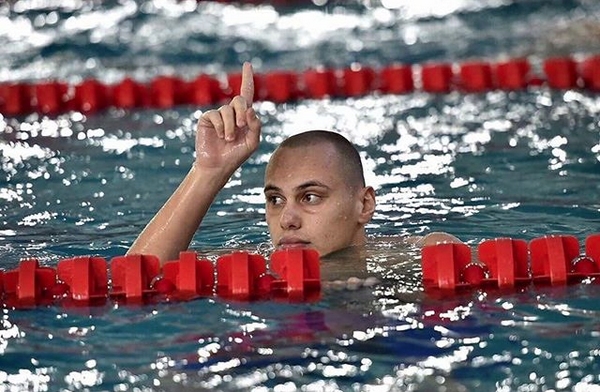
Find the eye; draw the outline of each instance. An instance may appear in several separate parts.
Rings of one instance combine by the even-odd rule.
[[[280,196],[278,195],[266,195],[266,200],[267,204],[271,205],[276,206],[282,205],[284,203],[284,199]]]
[[[322,199],[319,195],[312,193],[308,193],[304,195],[303,200],[305,202],[309,204],[315,204],[319,203]]]

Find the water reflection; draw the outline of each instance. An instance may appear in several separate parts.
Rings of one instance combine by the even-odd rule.
[[[217,298],[138,307],[110,306],[89,309],[39,308],[24,312],[4,308],[0,330],[0,381],[7,390],[92,389],[132,390],[210,388],[224,390],[401,390],[584,389],[598,383],[598,288],[591,284],[562,288],[528,288],[510,293],[478,292],[437,296],[422,291],[418,251],[397,239],[434,230],[447,230],[470,242],[501,235],[532,237],[556,231],[583,236],[596,229],[600,211],[597,197],[600,150],[598,131],[599,97],[584,91],[552,91],[543,88],[517,92],[434,95],[419,93],[402,96],[371,95],[353,99],[307,100],[279,105],[264,101],[255,105],[265,121],[262,148],[226,186],[191,246],[214,258],[233,247],[271,253],[263,214],[262,173],[272,150],[287,136],[311,128],[338,129],[360,148],[369,183],[377,188],[379,207],[369,228],[370,243],[357,254],[349,252],[323,263],[324,283],[322,300],[316,303],[228,302]],[[303,70],[315,65],[346,66],[355,62],[372,65],[532,54],[542,56],[547,46],[580,35],[586,37],[567,51],[596,51],[597,5],[581,2],[452,1],[448,2],[364,1],[352,8],[330,1],[319,7],[280,9],[271,6],[243,7],[207,2],[141,1],[95,2],[86,1],[23,0],[0,4],[0,80],[37,80],[44,77],[75,82],[89,76],[111,83],[127,75],[143,81],[157,74],[175,73],[186,78],[204,71],[221,77],[249,58],[261,72],[278,68]],[[194,128],[202,110],[185,107],[166,111],[112,110],[96,115],[73,112],[53,118],[36,115],[16,119],[0,117],[0,249],[2,268],[12,269],[20,258],[33,256],[50,265],[65,256],[96,253],[108,258],[122,254],[193,163]],[[377,283],[363,283],[375,276]]]

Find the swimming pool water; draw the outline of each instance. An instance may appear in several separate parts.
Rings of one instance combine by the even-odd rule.
[[[181,303],[85,308],[41,307],[27,311],[4,308],[0,333],[0,388],[4,390],[297,390],[593,390],[600,385],[597,341],[600,289],[595,283],[564,287],[528,287],[507,292],[470,292],[442,299],[421,291],[418,253],[400,252],[384,240],[374,241],[366,261],[367,273],[383,279],[377,287],[355,291],[327,288],[317,303],[231,302],[215,298]],[[262,146],[219,195],[191,246],[211,257],[232,248],[268,252],[268,237],[263,215],[262,177],[268,156],[282,139],[298,131],[315,128],[338,129],[360,148],[369,181],[378,191],[378,210],[368,232],[373,238],[445,230],[474,245],[485,239],[509,235],[528,240],[549,233],[573,234],[581,240],[600,229],[600,132],[600,99],[588,91],[552,91],[544,87],[520,92],[432,95],[419,92],[404,96],[370,95],[356,99],[304,101],[280,105],[264,102],[255,104],[264,121]],[[167,71],[190,76],[202,71],[229,72],[250,58],[258,69],[306,69],[316,62],[339,66],[355,61],[373,65],[406,62],[527,55],[534,61],[550,55],[596,53],[599,48],[592,36],[599,6],[585,1],[464,1],[386,9],[378,3],[280,8],[163,1],[54,2],[48,0],[0,5],[0,41],[6,49],[0,56],[0,80],[51,77],[74,81],[90,75],[109,82],[128,74],[143,79]],[[0,268],[13,269],[20,258],[33,256],[50,265],[71,255],[97,254],[109,258],[124,253],[140,231],[175,188],[193,161],[193,128],[203,108],[179,107],[168,110],[109,111],[93,115],[71,113],[52,118],[33,116],[0,119],[0,151]],[[342,275],[357,266],[324,265]]]

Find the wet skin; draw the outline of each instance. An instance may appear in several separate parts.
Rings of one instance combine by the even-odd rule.
[[[340,173],[343,173],[334,147],[327,143],[306,148],[280,148],[272,158],[265,175],[266,219],[273,244],[276,248],[305,247],[314,248],[323,256],[350,246],[363,245],[366,241],[364,225],[371,219],[375,206],[373,189],[369,187],[351,187]]]

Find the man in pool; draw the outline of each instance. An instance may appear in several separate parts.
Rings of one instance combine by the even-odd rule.
[[[334,132],[322,131],[310,131],[287,138],[274,152],[267,166],[265,177],[266,219],[273,244],[276,248],[309,247],[316,249],[322,258],[344,249],[363,246],[367,241],[365,226],[372,218],[376,205],[374,188],[365,185],[361,160],[354,146],[342,136]],[[163,262],[177,258],[180,251],[187,249],[203,218],[217,195],[233,174],[251,155],[259,147],[261,122],[252,106],[254,94],[253,73],[251,65],[245,62],[242,72],[241,92],[228,104],[202,114],[198,124],[196,138],[196,159],[191,169],[174,193],[141,233],[129,250],[128,254],[154,254]],[[458,240],[447,233],[432,233],[413,240],[421,246],[433,243]]]

